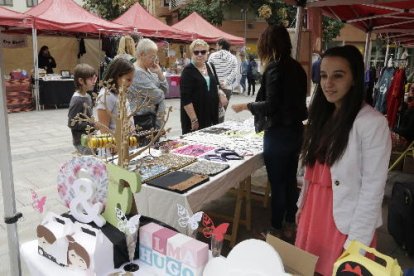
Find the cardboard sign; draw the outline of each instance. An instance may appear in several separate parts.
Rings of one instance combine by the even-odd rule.
[[[1,43],[0,44],[2,48],[22,48],[27,47],[27,37],[26,35],[18,34],[2,34],[1,36],[0,34],[0,39]]]

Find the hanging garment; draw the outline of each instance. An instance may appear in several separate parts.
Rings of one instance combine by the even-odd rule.
[[[83,55],[86,54],[86,49],[85,45],[84,38],[81,38],[79,41],[79,50],[77,55],[78,59]]]
[[[365,80],[364,84],[365,84],[366,97],[366,101],[369,105],[373,106],[373,96],[374,86],[376,79],[376,70],[374,67],[370,67],[365,73]]]
[[[403,100],[404,96],[404,88],[406,81],[405,69],[398,69],[395,73],[390,87],[387,93],[386,103],[387,117],[388,122],[391,129],[395,127],[397,116],[398,110]]]
[[[384,114],[386,113],[386,97],[388,89],[390,86],[395,70],[395,69],[391,67],[386,67],[383,71],[379,79],[374,91],[374,100],[375,106],[374,106],[376,110]]]

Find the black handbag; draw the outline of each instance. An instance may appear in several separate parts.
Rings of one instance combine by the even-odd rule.
[[[149,130],[153,128],[155,129],[156,127],[156,114],[152,113],[146,113],[148,114],[136,115],[134,117],[134,124],[139,126],[140,128],[141,126],[141,130]]]
[[[414,230],[414,182],[395,182],[392,191],[391,201],[389,202],[388,209],[388,231],[397,243],[405,249],[410,256],[414,255],[414,235],[412,234]]]

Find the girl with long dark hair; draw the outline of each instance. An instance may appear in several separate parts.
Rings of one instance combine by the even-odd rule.
[[[309,115],[302,153],[303,163],[306,167],[304,184],[298,201],[296,246],[319,256],[315,272],[325,275],[332,275],[333,265],[336,260],[352,240],[357,240],[368,246],[375,246],[375,229],[382,224],[382,202],[387,175],[387,170],[391,148],[390,134],[386,119],[370,106],[364,103],[364,68],[363,57],[355,46],[344,46],[328,49],[323,56],[320,69],[321,80],[309,110]]]

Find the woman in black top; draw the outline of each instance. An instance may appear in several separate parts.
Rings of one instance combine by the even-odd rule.
[[[182,71],[180,84],[181,96],[181,121],[182,133],[185,134],[193,131],[211,126],[218,123],[218,113],[219,101],[218,82],[215,73],[214,65],[206,63],[209,45],[201,39],[195,39],[190,46],[190,50],[192,54],[191,63],[186,66]]]
[[[53,68],[56,68],[56,64],[55,60],[50,54],[48,46],[42,46],[39,52],[38,57],[38,67],[44,69],[45,69],[47,74],[53,74]]]
[[[236,104],[231,106],[236,113],[247,109],[254,115],[256,131],[264,131],[264,139],[263,154],[272,194],[271,202],[272,208],[271,231],[276,235],[290,241],[294,241],[294,232],[295,216],[297,209],[296,204],[298,197],[296,175],[299,154],[303,138],[303,126],[302,121],[307,118],[306,98],[307,86],[307,79],[305,71],[299,63],[291,57],[291,43],[289,35],[285,27],[281,26],[268,26],[261,36],[258,42],[258,54],[265,68],[256,100],[256,102],[245,104]]]

